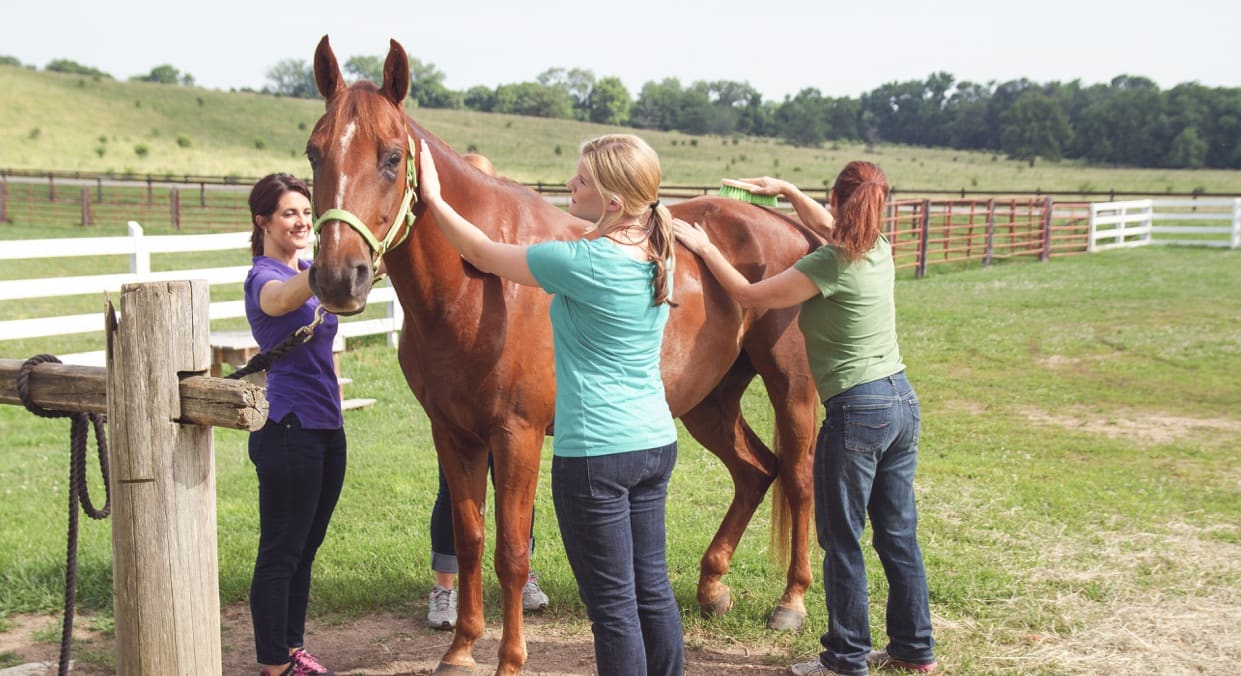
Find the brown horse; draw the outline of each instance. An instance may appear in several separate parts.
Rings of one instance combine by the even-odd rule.
[[[326,35],[315,52],[314,72],[327,109],[310,136],[306,152],[313,168],[319,247],[310,275],[311,288],[328,310],[348,314],[363,310],[380,254],[406,314],[398,358],[409,385],[430,418],[434,442],[450,488],[460,581],[459,617],[454,640],[441,660],[437,674],[473,668],[472,646],[483,630],[481,565],[488,451],[494,456],[496,528],[495,571],[503,591],[503,626],[497,674],[516,673],[526,661],[520,594],[529,567],[527,541],[543,439],[553,425],[555,387],[548,293],[481,273],[464,263],[416,199],[416,146],[426,143],[435,159],[446,201],[495,240],[520,243],[581,237],[590,224],[569,215],[518,183],[484,174],[406,115],[403,106],[410,83],[406,52],[392,40],[380,88],[366,81],[346,87]],[[790,554],[786,588],[768,625],[777,628],[799,628],[805,614],[804,595],[810,580],[808,529],[811,501],[811,461],[818,403],[795,310],[749,311],[733,302],[695,256],[677,248],[673,307],[665,334],[661,368],[670,408],[695,438],[724,461],[735,485],[731,504],[701,563],[697,597],[704,613],[727,613],[732,597],[722,580],[742,533],[776,477],[787,500],[773,498],[773,548]],[[777,274],[820,243],[808,230],[777,212],[737,201],[701,197],[672,207],[675,216],[704,223],[725,255],[752,281]],[[742,417],[741,396],[756,375],[762,377],[774,409],[776,454],[763,444]]]

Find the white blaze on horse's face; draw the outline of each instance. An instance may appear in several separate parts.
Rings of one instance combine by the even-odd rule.
[[[340,151],[341,157],[347,156],[350,143],[357,129],[357,122],[351,121],[347,125],[340,139]],[[334,205],[337,209],[342,207],[348,179],[348,175],[342,172],[338,178],[338,183]]]

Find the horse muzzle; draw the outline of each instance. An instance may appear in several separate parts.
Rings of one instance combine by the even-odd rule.
[[[355,262],[328,266],[317,261],[310,266],[308,280],[311,291],[328,311],[345,316],[358,314],[365,310],[368,296],[374,281],[374,269],[369,260],[359,259]]]

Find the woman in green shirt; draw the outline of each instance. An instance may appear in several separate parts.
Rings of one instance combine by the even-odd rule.
[[[447,240],[475,267],[521,284],[540,287],[554,295],[551,305],[556,383],[554,454],[552,470],[553,499],[565,549],[593,626],[597,673],[678,675],[685,671],[680,613],[668,577],[665,546],[665,503],[669,478],[676,459],[676,430],[666,402],[659,366],[663,332],[670,310],[672,245],[671,214],[657,199],[661,176],[658,156],[644,141],[633,135],[611,134],[583,143],[578,170],[569,183],[570,213],[597,225],[584,239],[523,245],[493,241],[443,200],[432,155],[423,143],[420,158],[420,193]]]
[[[881,233],[883,211],[889,190],[885,174],[874,163],[854,161],[841,170],[831,193],[831,212],[786,181],[770,178],[746,179],[757,194],[785,196],[805,223],[829,242],[782,273],[753,284],[733,268],[698,226],[674,220],[676,238],[703,259],[726,290],[742,305],[777,308],[800,304],[799,325],[805,337],[810,366],[827,413],[815,448],[814,469],[816,524],[820,546],[826,550],[823,572],[829,627],[820,639],[824,649],[818,660],[794,665],[789,671],[800,676],[868,674],[868,665],[928,673],[935,668],[926,576],[916,535],[917,518],[913,487],[920,427],[920,411],[916,394],[905,376],[895,329],[894,272],[890,243]],[[871,651],[867,582],[860,538],[868,512],[875,535],[873,541],[890,586],[887,608],[888,647]]]

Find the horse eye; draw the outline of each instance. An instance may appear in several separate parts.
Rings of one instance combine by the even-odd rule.
[[[308,160],[312,167],[316,167],[319,163],[321,158],[320,154],[316,148],[307,148],[306,153],[305,153]]]

